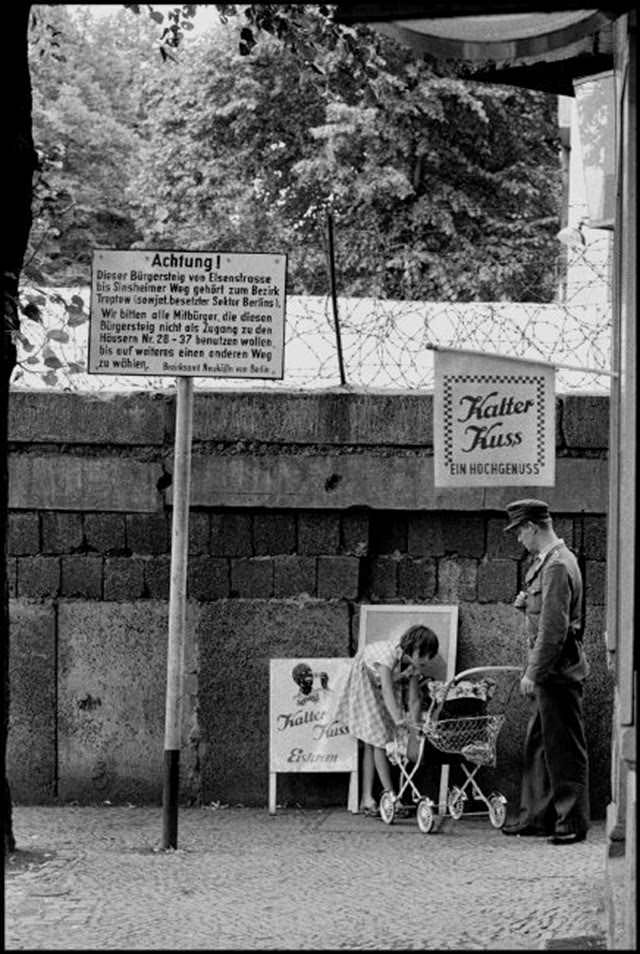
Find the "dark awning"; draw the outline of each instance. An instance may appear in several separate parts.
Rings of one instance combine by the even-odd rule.
[[[405,2],[389,3],[341,3],[337,5],[336,20],[346,24],[367,23],[418,52],[442,61],[455,61],[468,77],[486,82],[504,83],[569,96],[574,94],[572,80],[578,77],[599,73],[613,68],[613,22],[617,16],[633,8],[636,4],[615,0],[605,9],[584,9],[576,2],[565,1],[563,10],[554,9],[557,4],[540,0],[536,3],[518,2],[514,0],[451,0],[446,4],[440,0],[428,3]]]

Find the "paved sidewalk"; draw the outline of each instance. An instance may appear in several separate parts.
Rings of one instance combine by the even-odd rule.
[[[14,807],[14,826],[19,851],[5,866],[5,948],[9,950],[155,950],[383,949],[534,950],[576,939],[575,951],[604,946],[605,824],[596,822],[584,844],[555,847],[538,838],[507,838],[490,826],[486,816],[447,819],[430,835],[420,834],[414,818],[397,820],[392,826],[342,810],[280,810],[272,818],[264,808],[180,808],[177,851],[161,851],[162,810],[148,807]]]

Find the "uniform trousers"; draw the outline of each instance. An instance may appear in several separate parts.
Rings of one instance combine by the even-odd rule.
[[[524,746],[524,764],[521,794],[520,817],[521,822],[550,832],[557,831],[564,833],[585,832],[589,829],[590,811],[589,800],[588,757],[582,706],[583,687],[582,682],[559,681],[536,685]]]

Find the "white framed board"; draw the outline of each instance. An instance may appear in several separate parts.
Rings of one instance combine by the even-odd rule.
[[[92,264],[88,373],[168,376],[282,379],[284,374],[284,335],[286,268],[286,254],[238,253],[215,251],[158,250],[139,249],[125,250],[95,249]]]
[[[458,605],[440,605],[362,604],[360,608],[358,649],[361,650],[366,644],[381,640],[396,640],[409,628],[415,625],[423,625],[429,627],[438,636],[439,646],[438,654],[423,668],[426,676],[437,680],[449,681],[455,674],[457,645]],[[447,809],[447,795],[449,780],[449,765],[442,765],[440,775],[438,811],[444,815]]]
[[[278,773],[323,772],[345,772],[350,774],[348,798],[348,809],[357,812],[357,740],[349,734],[348,728],[344,723],[334,719],[332,713],[352,663],[350,658],[332,657],[310,658],[270,659],[269,805],[269,814],[275,814],[277,778]]]

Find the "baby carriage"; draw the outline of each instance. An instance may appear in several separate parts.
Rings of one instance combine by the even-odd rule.
[[[463,816],[465,803],[470,797],[485,804],[492,827],[501,828],[505,821],[507,799],[497,791],[485,796],[475,777],[482,766],[496,766],[497,741],[506,717],[504,712],[523,670],[510,666],[489,666],[469,669],[459,673],[446,683],[434,680],[426,680],[431,702],[420,723],[398,729],[395,739],[385,747],[389,760],[399,768],[400,782],[397,796],[388,791],[382,793],[379,805],[381,819],[390,825],[399,812],[403,793],[409,789],[416,808],[416,818],[419,829],[426,834],[434,828],[436,808],[434,801],[420,792],[414,780],[421,763],[427,743],[439,753],[442,762],[458,764],[465,776],[464,783],[449,789],[443,810],[456,820]]]

